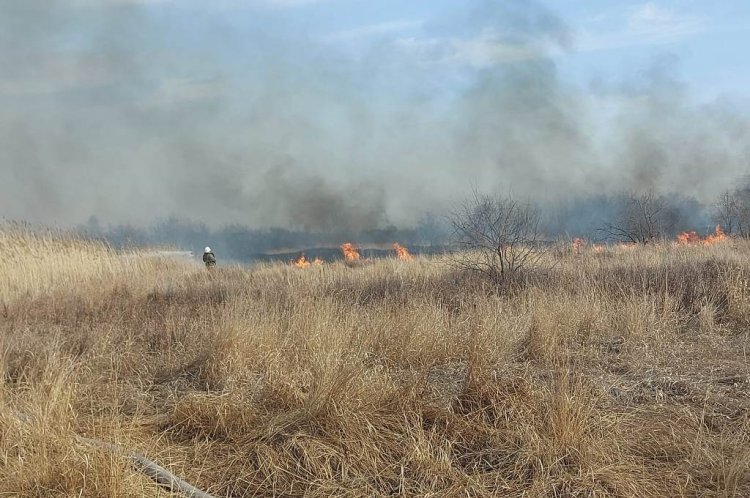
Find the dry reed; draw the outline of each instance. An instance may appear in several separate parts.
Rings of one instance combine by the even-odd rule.
[[[417,258],[411,262],[386,260],[356,267],[335,264],[304,269],[268,264],[250,268],[218,268],[210,273],[196,263],[120,253],[98,243],[8,228],[0,232],[0,247],[9,257],[0,262],[0,372],[0,495],[156,496],[160,491],[116,457],[76,443],[76,435],[97,437],[147,454],[201,488],[220,496],[742,496],[750,496],[750,334],[750,247],[737,241],[710,247],[660,247],[550,254],[556,264],[546,272],[528,273],[501,287],[453,270],[439,258]]]

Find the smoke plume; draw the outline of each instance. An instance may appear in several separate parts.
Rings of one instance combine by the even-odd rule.
[[[385,36],[353,55],[341,47],[336,36],[318,36],[300,27],[304,24],[267,2],[224,2],[214,3],[119,0],[0,0],[0,145],[0,217],[58,224],[80,223],[93,214],[104,222],[143,225],[172,214],[213,225],[283,226],[306,229],[370,228],[413,223],[426,212],[440,212],[476,187],[488,192],[507,191],[547,204],[630,189],[678,192],[707,203],[746,171],[750,157],[750,119],[730,103],[698,103],[679,80],[679,61],[656,59],[652,68],[620,86],[593,91],[562,79],[557,60],[576,47],[576,34],[553,12],[535,1],[472,1],[420,24],[417,36]]]

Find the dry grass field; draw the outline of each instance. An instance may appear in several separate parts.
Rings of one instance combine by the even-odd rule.
[[[710,246],[663,246],[551,252],[551,270],[529,273],[499,287],[473,276],[455,272],[442,259],[387,260],[358,265],[219,267],[210,273],[196,262],[116,252],[103,245],[6,227],[0,236],[0,496],[168,496],[121,456],[88,444],[80,437],[95,438],[141,452],[214,496],[487,496],[750,497],[750,245],[736,240]]]

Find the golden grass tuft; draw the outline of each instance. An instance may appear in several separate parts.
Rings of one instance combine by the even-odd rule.
[[[0,262],[0,303],[6,303],[19,297],[33,298],[56,291],[75,291],[79,293],[84,287],[89,293],[104,290],[102,286],[117,285],[124,280],[132,283],[137,282],[143,287],[150,288],[168,276],[175,281],[196,270],[195,265],[172,258],[160,257],[158,251],[145,252],[136,250],[125,253],[117,253],[103,242],[87,240],[63,232],[48,230],[35,230],[16,225],[0,225],[0,251],[4,255]]]
[[[739,241],[708,247],[667,246],[552,255],[552,270],[526,273],[501,287],[453,270],[442,258],[417,258],[410,264],[388,259],[354,267],[339,263],[302,272],[283,264],[206,270],[199,264],[138,253],[120,253],[103,245],[53,233],[37,233],[12,227],[0,230],[0,246],[9,257],[0,262],[0,372],[0,493],[15,496],[158,496],[161,491],[119,457],[82,444],[77,436],[94,437],[145,453],[195,485],[218,496],[696,496],[750,496],[750,322],[750,246]]]

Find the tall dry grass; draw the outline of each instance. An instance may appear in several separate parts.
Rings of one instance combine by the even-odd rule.
[[[219,496],[750,496],[750,367],[748,361],[750,294],[750,248],[739,242],[713,247],[667,246],[574,255],[563,251],[549,256],[554,266],[546,272],[527,273],[499,287],[453,270],[440,259],[420,258],[410,263],[388,260],[352,268],[339,264],[301,270],[283,265],[206,270],[184,262],[123,256],[101,246],[76,240],[80,253],[101,255],[97,269],[84,269],[89,258],[66,259],[71,242],[15,233],[2,243],[35,246],[40,258],[16,258],[11,285],[2,281],[3,311],[0,326],[4,381],[0,390],[0,493],[17,495],[156,496],[159,491],[118,457],[81,444],[76,435],[92,436],[144,452],[196,485]],[[71,268],[60,273],[59,265],[40,261],[68,261]]]
[[[35,229],[21,225],[0,224],[0,252],[3,256],[0,260],[0,302],[6,302],[21,297],[33,298],[53,292],[64,290],[80,293],[84,290],[94,292],[103,286],[116,285],[123,281],[151,288],[164,278],[169,278],[175,281],[189,273],[196,271],[196,266],[176,259],[159,257],[159,251],[132,251],[119,254],[103,242],[82,239],[74,235],[60,231]]]

